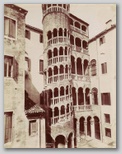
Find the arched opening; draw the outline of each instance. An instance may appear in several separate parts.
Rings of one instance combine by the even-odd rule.
[[[54,97],[58,97],[58,88],[55,88],[54,91]]]
[[[76,46],[81,47],[81,39],[80,38],[76,38],[75,41]]]
[[[54,75],[57,75],[58,73],[58,67],[56,66],[54,66]]]
[[[89,75],[89,69],[88,64],[88,60],[84,60],[84,75]]]
[[[72,138],[73,134],[71,132],[68,137],[68,148],[72,148]]]
[[[73,21],[70,17],[70,24],[73,25]]]
[[[64,94],[64,87],[61,87],[60,90],[60,96],[63,96]]]
[[[60,74],[63,74],[64,72],[64,66],[62,65],[60,65]]]
[[[73,46],[74,44],[74,36],[72,35],[70,35],[70,42]]]
[[[93,104],[98,105],[98,92],[97,88],[93,88],[92,91],[93,100]]]
[[[76,105],[76,88],[74,87],[72,87],[72,91],[73,101],[73,105]]]
[[[97,72],[96,71],[96,60],[94,59],[92,59],[90,65],[91,63],[91,74],[92,76],[96,76]]]
[[[59,50],[59,55],[63,55],[63,47],[60,47]]]
[[[68,95],[69,88],[67,84],[66,89],[66,95]]]
[[[100,127],[99,118],[95,116],[94,119],[95,132],[95,138],[100,140]]]
[[[87,29],[83,24],[82,29],[82,30],[86,32],[86,28]]]
[[[82,75],[82,63],[81,58],[78,58],[77,61],[77,73],[78,75]]]
[[[55,118],[57,116],[59,116],[59,111],[58,107],[55,107],[54,110],[54,114]]]
[[[53,29],[53,37],[57,37],[57,29]]]
[[[55,148],[65,148],[65,137],[62,135],[60,135],[56,137],[55,142]]]
[[[83,40],[83,48],[87,50],[88,48],[88,43],[87,42]]]
[[[52,58],[52,51],[50,50],[48,50],[48,59]]]
[[[61,28],[59,28],[59,36],[63,36],[63,29]]]
[[[86,104],[89,105],[90,105],[90,89],[88,88],[86,88],[85,92]]]
[[[66,111],[68,114],[69,112],[69,104],[67,104]]]
[[[61,107],[61,115],[65,114],[65,106],[63,104]]]
[[[62,4],[58,4],[58,6],[62,7]]]
[[[65,55],[67,55],[67,47],[65,47]]]
[[[54,56],[54,57],[58,56],[58,49],[56,48],[55,47],[53,51],[55,52],[53,52]]]
[[[83,92],[83,88],[80,87],[78,90],[78,105],[83,105],[84,103],[84,97]]]
[[[52,32],[50,31],[48,31],[47,37],[48,35],[48,40],[52,38]]]
[[[87,119],[87,135],[90,136],[91,136],[91,119],[90,115]]]
[[[49,77],[52,76],[52,68],[49,68],[48,71],[48,75]]]
[[[77,22],[75,22],[75,27],[79,29],[80,29],[80,24]]]
[[[72,65],[71,72],[73,74],[75,74],[75,59],[72,55],[71,57],[71,67]]]
[[[47,8],[51,7],[51,4],[46,5],[49,7]]]
[[[77,139],[76,141],[77,135],[77,119],[75,117],[73,123],[74,121],[74,144],[75,148],[77,144]]]
[[[82,117],[80,119],[80,133],[81,135],[85,135],[85,129],[84,122],[85,124],[85,119],[86,118]]]
[[[64,35],[66,38],[67,34],[67,29],[65,27],[64,31]]]
[[[63,8],[66,9],[66,4],[63,4]]]
[[[43,9],[45,12],[46,8],[46,4],[43,5]]]
[[[52,90],[50,88],[48,93],[49,95],[49,105],[51,105],[52,94]]]
[[[65,70],[66,75],[68,72],[68,65],[66,65]]]

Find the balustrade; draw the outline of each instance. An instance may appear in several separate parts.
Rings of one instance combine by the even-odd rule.
[[[79,106],[74,106],[74,110],[77,111],[75,110],[82,111],[91,111],[92,109],[92,105],[77,105]]]
[[[69,38],[64,36],[57,36],[59,37],[50,38],[52,39],[48,40],[48,46],[50,46],[52,44],[60,43],[64,43],[68,44],[69,42]]]

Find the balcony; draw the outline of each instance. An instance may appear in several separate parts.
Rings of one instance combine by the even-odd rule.
[[[80,75],[76,74],[71,74],[72,78],[72,79],[80,81],[84,81],[89,82],[90,80],[90,76],[86,75]]]
[[[61,102],[62,103],[63,101],[63,104],[66,100],[66,102],[69,101],[69,103],[72,99],[71,95],[69,96],[70,95],[66,95],[64,96],[60,96],[60,99],[59,97],[53,98],[51,100],[51,105],[55,105]],[[53,102],[54,102],[54,103],[53,104]]]
[[[67,61],[68,58],[67,55],[59,55],[61,56],[57,56],[49,59],[48,62],[48,66],[53,65],[51,64],[55,64],[59,62]]]
[[[69,121],[70,121],[70,120],[72,116],[72,112],[70,112],[65,114],[57,116],[56,116],[52,118],[51,119],[51,125],[53,125],[66,122]]]
[[[78,33],[88,36],[88,32],[87,31],[83,31],[83,30],[72,25],[70,25],[71,30],[72,30]]]
[[[92,111],[92,105],[80,105],[76,106],[75,104],[74,109],[76,111],[82,111],[83,112],[88,111]]]
[[[68,37],[64,37],[60,36],[62,37],[56,37],[52,38],[49,40],[48,41],[48,46],[52,45],[53,44],[57,44],[60,43],[58,44],[64,43],[62,44],[66,43],[64,44],[69,44],[69,38]]]
[[[48,77],[48,82],[49,84],[54,83],[56,83],[58,81],[62,81],[68,79],[68,73],[66,74],[60,74]]]

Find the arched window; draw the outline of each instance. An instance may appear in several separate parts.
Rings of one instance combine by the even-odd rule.
[[[92,76],[96,76],[97,72],[96,71],[96,60],[94,59],[92,60],[91,61],[91,74]]]
[[[73,46],[74,44],[74,36],[72,35],[70,35],[70,42]]]
[[[63,8],[67,9],[66,8],[66,4],[63,4]]]
[[[51,4],[48,4],[48,8],[51,7]]]
[[[88,48],[88,43],[85,41],[83,41],[83,48],[87,50]]]
[[[54,48],[53,53],[54,57],[58,56],[58,49],[56,48]]]
[[[86,32],[86,28],[83,24],[82,29],[82,30]]]
[[[48,59],[52,58],[52,51],[50,49],[48,52]]]
[[[70,24],[73,25],[73,21],[70,17]]]
[[[93,88],[92,91],[93,100],[93,104],[98,105],[98,97],[97,94],[98,96],[98,92],[97,88]]]
[[[63,36],[63,32],[62,28],[59,28],[59,36]]]
[[[67,34],[67,31],[65,27],[64,31],[64,35],[66,38]]]
[[[53,29],[53,37],[57,37],[57,29]]]
[[[46,9],[46,4],[44,4],[43,6],[44,12]]]
[[[48,31],[47,37],[48,35],[48,40],[52,38],[52,34],[51,31]]]
[[[58,4],[58,6],[62,7],[62,4]]]
[[[81,47],[81,40],[78,38],[75,39],[76,46]]]
[[[80,28],[80,24],[77,22],[75,22],[75,28],[76,26],[79,30]]]

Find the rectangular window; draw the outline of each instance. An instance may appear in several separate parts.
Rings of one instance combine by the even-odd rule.
[[[108,123],[110,123],[110,114],[104,114],[105,118],[105,122]]]
[[[102,74],[106,74],[107,72],[107,63],[106,62],[101,64]]]
[[[39,68],[40,70],[39,69],[40,74],[43,74],[43,60],[40,60],[39,63]]]
[[[111,137],[111,129],[107,128],[105,128],[105,136],[110,137]]]
[[[15,38],[16,36],[16,21],[7,17],[4,17],[4,35],[11,38]]]
[[[111,105],[110,94],[111,93],[101,93],[102,106],[103,105]]]
[[[30,39],[31,37],[30,31],[29,30],[25,30],[25,38]]]
[[[37,131],[37,125],[36,120],[31,120],[33,121],[29,121],[29,135],[32,135],[36,133]]]
[[[40,43],[43,43],[43,36],[44,35],[40,34]]]
[[[8,56],[4,56],[4,77],[13,77],[13,57]]]
[[[12,130],[12,112],[6,112],[5,114],[4,112],[5,120],[5,130],[4,139],[4,143],[11,142]]]
[[[101,45],[105,43],[105,36],[102,36],[99,40],[99,44]]]

